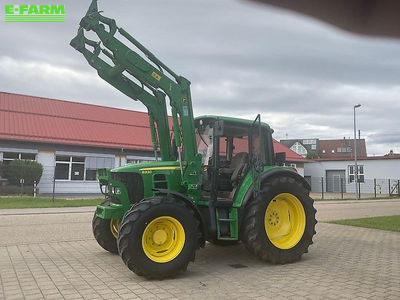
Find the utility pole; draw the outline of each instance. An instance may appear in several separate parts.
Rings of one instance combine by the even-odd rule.
[[[358,104],[353,107],[354,113],[354,163],[355,161],[354,170],[354,177],[356,196],[356,200],[360,199],[359,198],[358,189],[358,175],[357,156],[357,145],[356,126],[356,108],[358,108],[362,105],[360,104]]]

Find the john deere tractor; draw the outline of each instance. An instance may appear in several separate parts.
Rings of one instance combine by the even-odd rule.
[[[142,102],[147,108],[155,161],[147,163],[131,164],[113,169],[99,169],[98,176],[101,191],[105,196],[105,201],[97,207],[93,220],[93,233],[99,245],[109,252],[118,253],[128,268],[137,274],[150,278],[162,278],[171,277],[186,270],[189,261],[194,261],[196,250],[206,245],[206,241],[221,246],[231,245],[241,241],[249,251],[261,259],[276,264],[290,263],[300,259],[312,243],[316,222],[313,201],[309,196],[310,186],[293,168],[282,166],[285,158],[281,153],[274,155],[272,129],[257,116],[254,121],[228,117],[210,115],[194,118],[190,90],[190,82],[170,69],[125,30],[117,26],[115,20],[103,16],[98,10],[97,1],[93,0],[86,14],[81,20],[77,35],[70,44],[83,55],[101,78],[132,99]],[[85,31],[91,31],[98,41],[89,40],[85,35]],[[168,124],[167,103],[170,107],[173,127]],[[116,35],[123,36],[125,43],[118,39]],[[126,42],[132,43],[132,49],[127,46]]]

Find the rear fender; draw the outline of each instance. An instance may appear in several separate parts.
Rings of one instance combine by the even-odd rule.
[[[271,167],[264,171],[260,176],[261,186],[265,182],[269,180],[274,177],[281,176],[285,176],[293,178],[301,183],[306,189],[311,190],[309,183],[300,175],[297,172],[290,168],[275,167]],[[235,199],[235,206],[239,208],[245,208],[250,199],[253,197],[253,193],[254,189],[253,183],[251,179],[251,174],[249,174],[245,177],[250,176],[250,185],[247,179],[247,184],[244,191],[241,186],[240,188],[242,196],[241,199]],[[246,179],[245,181],[242,183],[246,183]],[[237,196],[240,196],[239,192]]]

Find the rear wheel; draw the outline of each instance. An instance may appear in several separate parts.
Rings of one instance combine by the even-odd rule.
[[[161,278],[172,277],[183,271],[185,271],[189,262],[195,260],[195,252],[199,245],[199,222],[195,217],[192,209],[188,208],[182,201],[171,198],[163,197],[154,197],[142,201],[134,206],[124,217],[121,223],[117,242],[120,256],[129,269],[139,275],[151,278]]]
[[[94,236],[99,245],[104,249],[112,253],[118,253],[117,242],[118,233],[119,225],[120,220],[107,219],[103,219],[99,217],[94,213],[92,224],[92,228]],[[107,199],[100,204],[103,206],[109,206],[111,202],[110,199]]]
[[[242,239],[248,250],[263,260],[278,264],[289,263],[299,260],[303,253],[308,252],[308,248],[312,243],[312,238],[315,233],[315,226],[317,222],[315,218],[316,209],[313,206],[313,201],[309,196],[309,192],[301,183],[290,177],[281,176],[273,179],[265,184],[256,199],[249,204],[246,211],[243,223]]]

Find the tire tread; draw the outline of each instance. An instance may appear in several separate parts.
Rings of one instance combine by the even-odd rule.
[[[122,220],[119,233],[118,244],[118,250],[122,259],[129,269],[138,275],[143,276],[149,279],[161,279],[174,277],[180,273],[186,271],[188,263],[195,260],[195,251],[193,251],[193,255],[187,259],[184,263],[177,268],[161,273],[150,270],[146,270],[140,267],[140,264],[136,263],[134,258],[131,254],[129,250],[132,240],[131,235],[140,220],[140,215],[141,215],[151,210],[155,207],[162,204],[174,205],[183,208],[191,214],[191,216],[195,223],[199,237],[196,241],[195,250],[199,248],[199,243],[201,235],[200,232],[200,222],[195,216],[193,210],[187,206],[184,202],[176,199],[163,196],[158,196],[145,199],[133,206],[131,210],[126,213]]]
[[[315,233],[315,226],[317,222],[315,218],[316,209],[313,206],[314,200],[309,197],[309,192],[301,183],[290,177],[280,176],[273,179],[263,184],[262,189],[256,199],[250,202],[246,208],[245,216],[243,220],[242,239],[247,250],[261,259],[261,260],[270,262],[273,264],[283,264],[295,262],[300,259],[303,254],[308,252],[308,247],[313,243],[312,239]],[[305,200],[301,201],[305,211],[306,211],[306,225],[304,233],[301,239],[297,245],[290,249],[278,249],[271,243],[263,243],[263,235],[266,235],[265,230],[262,231],[257,228],[257,214],[263,206],[265,201],[265,197],[269,195],[272,189],[280,185],[286,185],[289,184],[295,187],[294,188]]]

